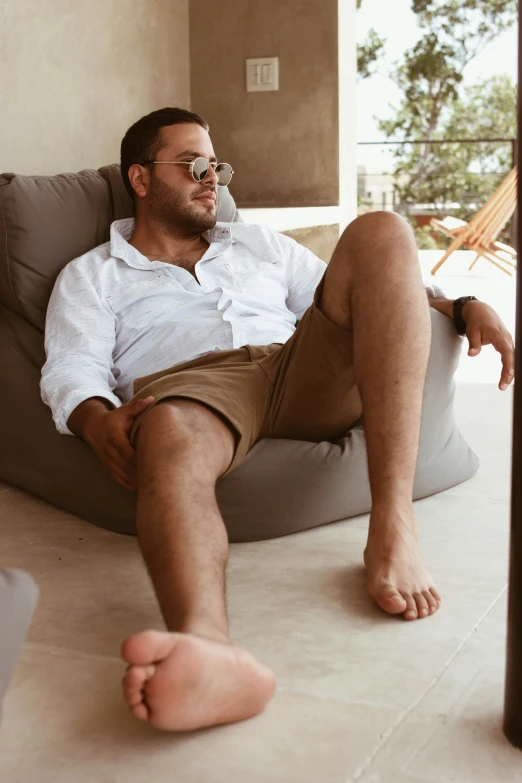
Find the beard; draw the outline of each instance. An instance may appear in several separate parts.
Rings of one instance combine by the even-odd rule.
[[[170,188],[165,182],[154,175],[151,179],[148,195],[148,207],[151,218],[162,226],[170,236],[182,236],[200,234],[214,227],[217,221],[216,212],[208,206],[191,199],[205,192],[200,188],[191,197],[184,192]]]

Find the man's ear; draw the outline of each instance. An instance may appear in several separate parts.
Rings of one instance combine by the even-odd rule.
[[[139,164],[133,164],[129,167],[128,174],[129,180],[137,196],[141,197],[145,197],[147,194],[150,182],[150,172],[148,168]]]

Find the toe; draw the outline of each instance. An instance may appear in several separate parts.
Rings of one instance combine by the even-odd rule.
[[[429,591],[435,600],[437,605],[437,609],[440,606],[441,602],[441,596],[437,588],[433,587],[432,586]]]
[[[409,594],[402,594],[406,604],[406,607],[404,611],[404,615],[405,619],[410,620],[415,620],[418,616],[417,605],[413,595]]]
[[[143,697],[143,690],[148,680],[153,676],[156,667],[154,665],[144,666],[130,666],[122,682],[123,689],[126,702],[134,712],[137,708],[140,713],[144,711],[147,712]]]
[[[423,595],[428,605],[429,610],[429,614],[433,614],[437,611],[440,602],[435,598],[429,590],[423,591]]]
[[[376,598],[378,605],[387,612],[393,614],[399,614],[405,611],[405,600],[397,590],[392,585],[387,585],[382,588]]]
[[[140,720],[147,720],[149,717],[149,709],[142,703],[132,708],[131,707],[131,711],[134,716],[135,717]]]
[[[155,661],[164,660],[170,653],[177,640],[177,636],[171,633],[152,630],[148,630],[133,635],[124,642],[121,649],[121,655],[129,664],[145,666]]]
[[[416,603],[418,617],[424,617],[428,616],[430,612],[428,603],[426,599],[422,593],[414,593],[413,597]]]

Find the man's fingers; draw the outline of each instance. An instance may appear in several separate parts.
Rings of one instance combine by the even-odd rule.
[[[474,356],[479,354],[481,350],[482,342],[480,330],[473,330],[468,337],[469,345],[468,356]]]
[[[513,341],[509,333],[502,333],[492,340],[493,345],[497,352],[501,353],[502,367],[502,371],[499,386],[500,390],[505,390],[514,378],[515,364],[515,357]]]
[[[109,472],[116,482],[122,486],[127,489],[133,489],[133,483],[130,477],[129,477],[121,470],[113,464],[109,468]]]
[[[115,480],[124,488],[130,491],[134,487],[130,484],[129,480],[122,476],[118,474],[114,476]]]
[[[514,378],[514,352],[507,348],[502,354],[502,363],[503,367],[499,386],[501,390],[505,390]]]
[[[131,464],[135,464],[136,452],[130,441],[127,432],[118,432],[118,433],[108,437],[108,442],[111,448],[115,450],[125,463]]]
[[[133,478],[126,476],[121,476],[118,481],[126,490],[132,491],[136,489],[136,482],[135,478]]]
[[[124,460],[118,448],[111,444],[109,444],[106,450],[106,456],[109,462],[111,471],[115,474],[117,473],[127,481],[131,481],[133,474],[133,465]]]
[[[151,396],[144,399],[136,400],[127,404],[125,408],[126,413],[131,416],[134,417],[138,415],[153,403],[155,398]]]
[[[121,485],[125,488],[129,490],[133,490],[136,484],[135,479],[121,472],[122,471],[113,470],[111,473],[114,479]]]
[[[136,453],[129,440],[126,438],[120,440],[116,443],[114,445],[118,451],[125,463],[131,465],[135,465]]]

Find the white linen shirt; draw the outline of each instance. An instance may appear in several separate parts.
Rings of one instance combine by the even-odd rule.
[[[128,242],[134,228],[134,218],[112,222],[109,241],[67,264],[56,280],[47,310],[45,332],[46,361],[42,369],[40,385],[42,400],[50,407],[57,430],[62,434],[75,435],[67,426],[67,419],[80,403],[91,397],[104,397],[118,407],[133,397],[133,380],[216,351],[234,349],[243,346],[286,342],[294,332],[296,323],[311,304],[315,290],[326,269],[325,263],[291,238],[255,224],[221,223],[203,234],[210,246],[194,268],[198,280],[187,270],[165,262],[150,261]]]

